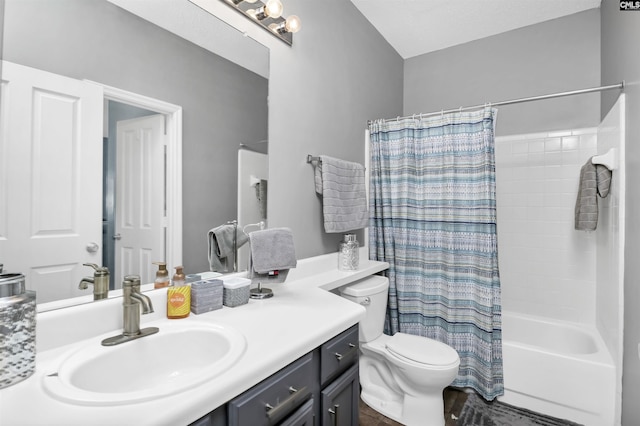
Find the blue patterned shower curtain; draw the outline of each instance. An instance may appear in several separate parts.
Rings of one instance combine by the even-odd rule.
[[[473,388],[489,401],[503,393],[500,285],[498,267],[495,182],[494,125],[496,110],[488,107],[480,111],[451,113],[427,117],[373,122],[369,125],[371,145],[370,224],[370,259],[389,262],[388,274],[390,284],[386,331],[390,335],[400,332],[428,337],[445,343],[456,349],[461,359],[459,373],[452,385]]]

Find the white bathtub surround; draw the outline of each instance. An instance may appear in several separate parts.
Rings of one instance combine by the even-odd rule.
[[[596,276],[596,320],[595,324],[609,351],[617,368],[616,391],[617,399],[615,419],[621,419],[623,336],[624,301],[624,271],[626,172],[625,131],[625,96],[623,93],[598,128],[598,153],[604,153],[616,148],[618,160],[618,166],[614,171],[609,195],[606,200],[601,200],[600,222],[596,231],[596,249],[597,253]]]
[[[564,331],[555,337],[564,347],[564,352],[554,348],[551,339],[541,342],[531,341],[547,335],[530,327],[516,333],[503,314],[503,329],[511,329],[512,333],[504,332],[505,388],[509,390],[507,402],[590,425],[620,425],[621,414],[622,347],[625,196],[624,93],[598,128],[578,129],[557,132],[511,136],[496,138],[496,161],[499,257],[504,311],[541,319],[543,323],[551,321]],[[609,197],[599,200],[599,222],[595,232],[574,231],[574,211],[580,167],[592,156],[606,153],[615,148],[617,152],[617,168],[613,170]],[[538,381],[526,379],[526,373],[543,360],[549,371],[557,371],[558,375],[548,374],[542,382],[545,391],[536,388]],[[555,393],[554,389],[566,389],[568,383],[573,391]],[[573,400],[575,396],[591,403],[587,406]],[[528,346],[524,349],[514,340],[524,340]],[[573,416],[583,410],[586,420]],[[585,378],[599,384],[594,387],[584,382]],[[587,354],[594,345],[598,350]],[[514,385],[518,397],[514,401]]]
[[[561,132],[521,135],[496,138],[496,181],[498,220],[498,248],[503,310],[590,324],[595,322],[595,309],[596,254],[595,233],[574,231],[574,213],[580,168],[589,158],[597,153],[596,128]]]
[[[365,309],[328,291],[388,268],[385,262],[361,261],[359,271],[338,271],[336,267],[336,253],[326,255],[300,260],[285,283],[273,285],[274,297],[265,301],[251,300],[248,304],[233,308],[224,307],[219,310],[178,320],[166,320],[166,289],[153,290],[146,293],[152,299],[155,313],[141,316],[141,325],[162,327],[168,324],[184,324],[208,322],[234,328],[243,334],[247,342],[246,352],[232,367],[212,380],[174,396],[160,398],[135,404],[120,405],[115,409],[109,406],[76,405],[62,402],[46,393],[42,385],[44,375],[56,370],[69,352],[82,346],[86,339],[99,340],[121,332],[122,324],[122,299],[116,298],[38,314],[36,372],[29,379],[0,391],[0,425],[15,425],[21,424],[40,425],[62,424],[69,425],[91,424],[96,425],[130,424],[145,425],[166,425],[189,424],[282,368],[288,364],[359,321]]]
[[[567,419],[588,426],[607,426],[615,424],[613,420],[616,402],[616,370],[615,365],[603,341],[595,327],[558,320],[543,320],[538,317],[503,311],[503,361],[505,380],[505,393],[499,400],[514,405],[552,416]]]

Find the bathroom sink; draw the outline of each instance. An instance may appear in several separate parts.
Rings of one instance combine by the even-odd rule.
[[[242,356],[246,347],[246,340],[242,334],[229,327],[190,321],[168,321],[157,326],[161,329],[158,333],[115,346],[108,347],[100,345],[102,338],[97,338],[65,355],[58,368],[43,377],[44,387],[53,397],[68,402],[85,405],[113,405],[140,402],[178,393],[198,386],[224,372]]]

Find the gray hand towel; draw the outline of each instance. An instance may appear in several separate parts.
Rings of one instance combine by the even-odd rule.
[[[240,247],[248,241],[248,236],[243,232],[237,230],[237,226],[230,224],[225,224],[212,229],[208,231],[208,258],[210,267],[210,271],[223,272],[232,272],[235,255],[234,248],[234,233],[237,233],[236,249]]]
[[[251,252],[250,259],[250,264],[252,283],[263,283],[271,282],[280,283],[285,281],[289,269],[296,267],[297,263],[292,233],[290,229],[286,228],[273,228],[270,229],[252,232],[249,235]]]
[[[365,173],[363,165],[338,159],[321,154],[320,160],[315,170],[315,184],[316,192],[322,195],[324,223],[325,233],[340,233],[367,227],[369,218],[366,204]]]
[[[255,186],[257,200],[258,200],[260,215],[263,221],[267,219],[267,193],[268,181],[262,178]]]
[[[602,165],[593,165],[591,157],[586,164],[582,166],[580,173],[579,187],[577,197],[575,209],[575,224],[574,226],[576,230],[587,230],[591,231],[597,229],[598,213],[598,206],[597,195],[604,199],[609,194],[612,172],[606,167]]]

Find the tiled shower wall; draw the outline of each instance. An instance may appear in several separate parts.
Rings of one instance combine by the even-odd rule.
[[[597,128],[569,130],[570,131],[496,137],[496,174],[499,256],[503,310],[590,324],[595,324],[596,270],[596,233],[574,230],[574,212],[581,166],[597,151]]]

